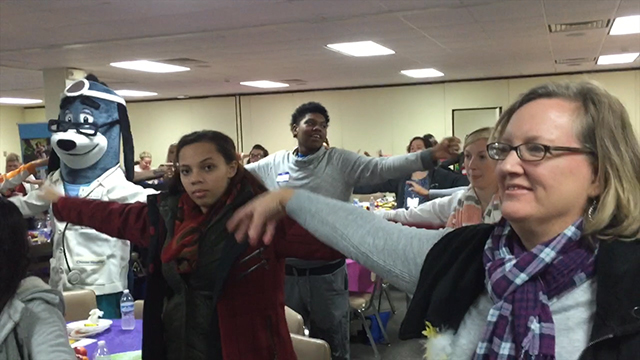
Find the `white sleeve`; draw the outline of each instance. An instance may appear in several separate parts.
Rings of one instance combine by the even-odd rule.
[[[28,170],[27,166],[21,166],[20,168],[14,171],[10,172],[5,175],[0,174],[0,192],[7,191],[5,190],[10,190],[18,186],[27,178],[31,176],[31,172]]]
[[[445,226],[460,197],[465,193],[466,188],[450,196],[436,199],[422,204],[417,207],[408,209],[398,209],[381,213],[382,217],[388,220],[399,222],[403,224],[414,225]]]
[[[20,209],[24,217],[29,217],[34,216],[50,209],[50,203],[43,201],[38,195],[38,191],[28,193],[26,196],[12,197],[8,199],[12,202]]]

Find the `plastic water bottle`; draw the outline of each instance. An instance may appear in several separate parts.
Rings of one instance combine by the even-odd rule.
[[[375,205],[375,200],[373,196],[370,197],[369,205],[369,209],[370,211],[374,211],[376,210]]]
[[[106,342],[104,340],[100,340],[99,342],[98,340],[98,346],[96,350],[93,355],[93,360],[111,360],[111,356],[106,346]]]
[[[124,289],[120,302],[121,316],[121,328],[124,330],[133,330],[135,327],[134,304],[134,300],[130,293],[128,289]]]

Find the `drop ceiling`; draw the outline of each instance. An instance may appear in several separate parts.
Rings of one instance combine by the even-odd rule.
[[[596,66],[595,59],[600,55],[640,51],[640,34],[608,36],[609,26],[591,30],[549,33],[549,25],[599,20],[612,20],[616,17],[640,14],[640,0],[439,0],[419,1],[397,0],[291,0],[287,1],[269,0],[90,0],[0,0],[0,97],[44,98],[42,69],[51,68],[77,68],[94,73],[113,88],[152,91],[161,99],[262,92],[258,89],[238,85],[241,81],[270,80],[291,83],[285,91],[417,83],[633,68],[640,68],[640,60],[624,65]],[[396,51],[394,55],[364,58],[348,57],[326,49],[326,43],[372,40]],[[191,67],[191,71],[172,74],[143,73],[110,67],[108,63],[137,59],[164,61]],[[436,68],[446,76],[433,79],[412,79],[400,74],[401,69]]]

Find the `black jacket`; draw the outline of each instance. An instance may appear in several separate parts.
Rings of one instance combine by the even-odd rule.
[[[444,236],[428,253],[425,259],[416,291],[400,329],[400,339],[421,338],[427,318],[434,326],[457,329],[468,309],[484,289],[485,274],[482,259],[485,244],[495,225],[480,224],[457,229]],[[638,359],[640,352],[640,238],[633,241],[601,241],[596,258],[596,310],[589,343],[579,359],[583,360],[625,360]]]
[[[387,193],[395,193],[396,198],[397,208],[400,209],[405,207],[405,192],[406,182],[411,179],[411,175],[401,178],[389,180],[383,183],[373,185],[359,186],[355,187],[353,193],[356,194],[371,194],[380,192]],[[445,189],[457,187],[468,186],[469,182],[467,176],[450,170],[439,167],[436,167],[428,172],[429,184],[429,189]]]

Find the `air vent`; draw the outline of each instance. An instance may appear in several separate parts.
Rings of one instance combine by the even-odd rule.
[[[555,60],[555,64],[562,65],[570,65],[587,63],[591,63],[595,62],[595,57],[583,57],[581,58],[573,58],[559,59]]]
[[[206,62],[199,60],[188,58],[172,58],[174,59],[170,59],[158,60],[158,62],[159,62],[177,65],[187,66],[192,65],[190,66],[195,66],[199,65],[206,64]]]
[[[611,23],[611,19],[601,20],[588,21],[582,22],[569,23],[557,24],[552,24],[548,25],[548,29],[550,33],[570,32],[579,31],[593,30],[602,29],[608,28]]]

